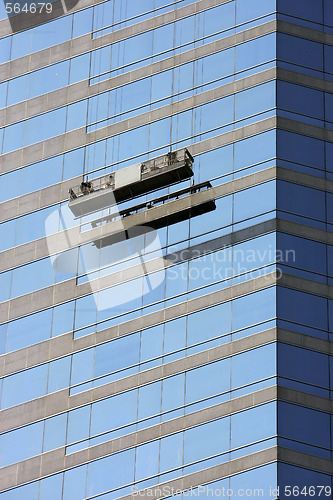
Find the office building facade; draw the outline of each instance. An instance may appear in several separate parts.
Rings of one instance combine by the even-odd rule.
[[[86,499],[236,496],[271,498],[332,498],[333,445],[332,387],[333,257],[333,0],[109,0],[105,2],[80,0],[76,3],[0,4],[0,38],[0,253],[0,500],[81,500]],[[168,153],[186,154],[193,156],[193,176],[175,178],[94,210],[73,213],[80,189],[85,201],[96,195],[95,183],[111,189],[106,178],[122,187],[127,179],[139,183],[154,158],[174,158]]]

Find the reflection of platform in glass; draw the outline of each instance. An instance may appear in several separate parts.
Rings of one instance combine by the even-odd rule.
[[[187,149],[183,149],[178,151],[168,153],[164,155],[114,172],[108,175],[89,181],[82,182],[80,186],[76,186],[69,190],[70,196],[69,207],[75,217],[80,217],[111,206],[117,203],[122,202],[143,194],[189,178],[193,176],[192,163],[195,161]]]
[[[99,248],[109,246],[120,241],[134,237],[147,232],[147,228],[155,230],[167,226],[207,213],[216,209],[215,200],[211,198],[211,193],[212,187],[210,182],[204,182],[158,198],[124,210],[119,212],[116,217],[107,216],[92,222],[91,224],[93,228],[109,223],[119,218],[124,221],[124,229],[120,231],[94,241],[94,245]],[[198,197],[194,198],[197,194],[206,192],[210,192],[206,199],[200,200]],[[153,213],[152,209],[162,207],[162,213]],[[152,217],[143,217],[141,216],[151,213]],[[125,226],[125,221],[129,222]],[[179,203],[175,204],[178,199]],[[148,219],[147,221],[142,219]]]

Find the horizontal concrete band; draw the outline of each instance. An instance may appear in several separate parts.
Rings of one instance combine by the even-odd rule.
[[[278,399],[284,401],[294,403],[306,407],[314,409],[328,413],[333,414],[333,400],[331,399],[318,396],[300,391],[295,391],[291,389],[283,387],[278,386]]]
[[[301,73],[285,69],[286,68],[277,67],[277,80],[280,80],[308,87],[317,90],[323,91],[329,93],[333,93],[333,81],[327,80],[320,78],[315,77]]]
[[[278,328],[277,340],[281,342],[303,348],[308,349],[329,355],[333,355],[333,342],[329,340],[320,339],[309,335],[295,332],[286,329]]]
[[[333,299],[333,286],[325,284],[312,281],[283,273],[278,282],[279,285],[285,287],[304,292],[325,298],[329,299]]]
[[[6,62],[0,65],[0,81],[4,81],[21,75],[68,59],[129,38],[136,35],[158,28],[212,8],[229,2],[231,0],[200,0],[200,1],[181,7],[134,24],[114,31],[97,38],[92,38],[91,33],[80,36],[70,40],[34,53]]]
[[[126,377],[70,396],[67,388],[21,404],[10,408],[1,410],[0,434],[10,430],[84,406],[92,403],[139,387],[208,364],[276,341],[276,327],[256,334],[199,352],[185,357]]]
[[[259,78],[255,75],[250,76],[244,81],[238,81],[229,83],[186,98],[176,102],[148,111],[88,133],[85,126],[76,129],[29,146],[24,147],[7,153],[0,156],[0,168],[1,174],[18,169],[21,160],[22,166],[72,150],[133,130],[143,125],[151,124],[158,121],[212,102],[254,86],[264,82],[271,81],[275,79],[276,72],[274,68],[265,72],[261,73]]]
[[[242,33],[226,37],[221,39],[181,53],[127,72],[106,79],[101,82],[89,85],[90,78],[60,89],[11,105],[0,110],[0,127],[8,125],[84,99],[125,85],[154,75],[173,68],[199,59],[238,45],[254,39],[274,32],[276,26],[271,22],[263,25],[259,31],[257,28],[252,28]]]
[[[331,232],[319,229],[313,227],[292,222],[280,219],[277,219],[277,231],[283,232],[304,238],[323,243],[333,245],[333,233]]]
[[[277,394],[275,386],[228,401],[219,404],[169,421],[164,422],[142,430],[96,445],[66,456],[64,446],[57,449],[0,469],[0,491],[17,486],[23,483],[28,482],[78,466],[143,444],[196,426],[205,423],[251,408],[276,400]]]
[[[140,490],[140,494],[137,498],[148,498],[153,500],[157,500],[165,496],[169,496],[169,492],[184,491],[188,491],[187,496],[191,497],[189,489],[209,484],[222,479],[231,477],[237,474],[262,466],[272,463],[277,462],[277,468],[279,463],[287,463],[296,466],[303,467],[311,471],[315,470],[326,473],[332,474],[332,461],[314,456],[279,447],[273,447],[262,451],[209,468],[166,482],[154,485],[144,490]],[[122,500],[133,500],[134,495],[127,495],[118,498]],[[257,484],[258,490],[260,490],[260,484]]]
[[[0,272],[8,270],[67,250],[104,237],[121,232],[122,233],[127,229],[144,224],[149,225],[149,223],[161,217],[175,213],[179,210],[195,206],[206,201],[230,195],[238,191],[275,179],[277,170],[275,166],[237,179],[233,181],[226,182],[208,190],[195,193],[174,200],[151,208],[148,210],[136,213],[120,219],[108,222],[98,227],[81,232],[79,225],[27,243],[4,251],[0,253]]]

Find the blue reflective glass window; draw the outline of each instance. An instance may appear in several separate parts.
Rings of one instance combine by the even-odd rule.
[[[158,325],[152,328],[142,331],[141,340],[140,357],[140,361],[143,362],[149,359],[156,357],[161,356],[163,351],[163,325]]]
[[[278,402],[278,431],[280,436],[330,449],[330,416],[326,413],[292,404],[283,402]]]
[[[80,408],[72,410],[68,413],[67,436],[67,443],[71,443],[85,438],[89,436],[90,414],[90,406],[85,406]]]
[[[48,386],[48,393],[54,392],[60,390],[69,386],[70,378],[70,372],[71,356],[67,356],[51,362],[49,367]]]
[[[48,207],[48,208],[34,212],[30,214],[25,215],[17,219],[16,239],[15,244],[20,245],[39,238],[45,237],[45,222],[48,216],[55,212],[58,209],[54,207]]]
[[[2,147],[3,154],[7,153],[14,150],[23,147],[24,136],[25,122],[19,122],[19,123],[11,125],[5,128],[4,134],[3,145],[3,149]]]
[[[87,104],[87,100],[83,100],[76,103],[70,104],[67,108],[66,131],[74,130],[74,129],[85,126],[86,124]]]
[[[171,96],[173,92],[173,71],[169,70],[164,72],[153,75],[151,79],[151,95],[150,100],[153,102],[168,96]],[[187,85],[182,80],[176,79],[175,83],[176,87],[174,91],[179,92],[185,88],[191,88],[192,86],[193,78],[192,73],[189,77],[190,72],[187,65],[185,65],[187,70],[185,73],[190,81]],[[146,84],[146,89],[148,90],[147,80],[143,80]],[[175,67],[175,70],[180,71],[181,66],[179,69]],[[149,102],[149,100],[145,102]]]
[[[53,309],[52,330],[52,337],[54,337],[73,330],[74,324],[73,326],[74,320],[74,307],[75,301],[71,301],[64,304],[58,306]]]
[[[241,24],[257,18],[268,14],[276,10],[276,0],[257,0],[254,2],[250,2],[247,0],[237,0],[236,7],[236,24]]]
[[[54,284],[54,271],[49,260],[48,259],[44,259],[22,266],[13,270],[13,275],[11,295],[13,297],[29,293],[31,292]]]
[[[33,191],[41,189],[45,187],[50,186],[59,182],[62,180],[62,171],[63,157],[61,156],[54,157],[34,164],[30,166],[26,167],[21,170],[21,181],[20,194],[22,195],[27,194]]]
[[[13,59],[18,58],[25,55],[29,53],[31,46],[33,35],[33,30],[25,30],[25,31],[17,33],[12,37],[12,41],[11,58]]]
[[[4,108],[6,105],[7,95],[8,83],[6,82],[2,82],[4,83],[0,83],[0,108]]]
[[[171,352],[179,349],[183,349],[186,345],[186,317],[184,317],[165,323],[164,340],[164,354],[167,354]]]
[[[264,183],[242,191],[235,193],[234,198],[234,222],[238,222],[274,210],[276,206],[276,184],[275,180],[270,182]]]
[[[242,169],[248,166],[268,160],[276,157],[276,131],[270,131],[235,143],[234,146],[234,169],[237,170]]]
[[[278,81],[277,84],[277,104],[278,108],[297,113],[314,117],[320,119],[324,119],[324,96],[323,92],[299,85],[292,84],[288,82]]]
[[[84,158],[85,148],[82,147],[73,151],[68,152],[64,155],[63,178],[65,180],[83,174],[84,170]]]
[[[272,81],[235,94],[234,98],[235,100],[235,121],[240,120],[246,117],[254,115],[275,107],[276,105],[276,85],[275,81]]]
[[[232,357],[232,367],[231,388],[234,389],[276,375],[276,348],[275,343],[243,353]]]
[[[59,500],[62,494],[63,478],[63,474],[58,474],[51,476],[40,481],[39,500]]]
[[[30,368],[29,370],[6,377],[3,382],[3,386],[1,402],[1,408],[3,409],[12,406],[40,397],[46,393],[48,368],[47,363],[34,368]]]
[[[207,36],[213,34],[231,27],[233,27],[235,19],[235,2],[230,2],[205,11],[198,15],[202,18],[203,30],[203,36]]]
[[[136,452],[135,480],[138,481],[147,477],[152,476],[158,474],[159,458],[159,441],[154,441],[137,447]]]
[[[325,193],[326,192],[284,181],[277,181],[277,205],[278,209],[299,215],[325,221],[326,212],[325,205]]]
[[[64,87],[68,85],[69,73],[69,60],[67,60],[56,64],[31,73],[29,75],[29,82],[28,97],[31,98]]]
[[[311,166],[322,169],[325,162],[325,146],[324,142],[310,137],[281,130],[277,130],[277,157],[294,163],[298,163]]]
[[[233,330],[241,329],[249,326],[276,317],[276,291],[274,287],[267,288],[268,289],[244,296],[233,301],[232,311],[233,315]]]
[[[277,233],[278,258],[279,262],[292,266],[319,273],[326,274],[326,248],[324,244],[303,238],[301,238],[283,233]],[[316,259],[312,257],[316,255]]]
[[[277,434],[277,418],[276,404],[272,402],[235,414],[231,416],[231,447],[235,448],[243,446]]]
[[[183,460],[183,433],[177,433],[161,440],[160,455],[160,472],[172,469],[177,467],[181,467]]]
[[[1,251],[6,250],[9,248],[13,247],[15,242],[15,232],[16,220],[9,220],[11,221],[1,223],[0,226],[0,249]]]
[[[333,46],[329,45],[325,45],[324,48],[324,54],[325,68],[325,72],[329,73],[333,73]]]
[[[161,389],[162,385],[161,382],[157,382],[139,388],[138,411],[138,418],[139,420],[155,414],[159,414],[161,410]]]
[[[85,326],[92,324],[96,322],[97,316],[96,304],[93,295],[91,295],[81,298],[76,301],[75,310],[76,311],[75,316],[75,330]]]
[[[135,448],[89,463],[88,468],[87,493],[88,496],[97,494],[120,486],[132,482],[134,478]]]
[[[278,33],[277,38],[277,55],[279,60],[306,67],[315,69],[323,72],[323,48],[322,44],[301,38],[281,33]]]
[[[277,296],[278,317],[285,320],[327,330],[327,302],[324,298],[298,291],[280,287],[278,287]]]
[[[184,462],[189,463],[197,460],[201,460],[212,455],[223,453],[225,451],[229,448],[230,440],[230,418],[226,417],[185,431],[184,446]]]
[[[66,471],[64,475],[63,494],[63,500],[81,500],[85,497],[86,487],[87,465],[83,465]]]
[[[10,297],[11,280],[12,276],[12,272],[8,271],[0,274],[0,301],[2,302],[8,300]]]
[[[307,19],[319,23],[323,23],[323,4],[316,1],[318,0],[293,0],[293,2],[289,2],[288,0],[278,0],[278,11],[282,13],[300,18]]]
[[[1,453],[0,460],[1,468],[17,462],[21,461],[39,454],[42,452],[43,428],[43,422],[38,422],[21,428],[14,431],[3,434],[0,437],[0,441]],[[25,446],[21,446],[23,442]]]
[[[332,26],[333,24],[333,5],[332,0],[324,0],[324,23],[327,25]]]
[[[230,372],[231,360],[227,359],[192,370],[188,371],[186,375],[186,405],[202,399],[210,397],[214,395],[228,391],[230,388]]]
[[[8,83],[7,106],[9,106],[13,104],[28,99],[28,83],[29,75],[24,75],[11,80]]]
[[[7,344],[6,348],[7,352],[13,351],[27,346],[32,345],[47,339],[50,337],[50,332],[52,321],[52,309],[48,309],[19,319],[11,322],[8,325]]]
[[[312,488],[311,497],[319,499],[322,495],[315,495],[320,491],[315,487],[318,485],[322,485],[326,487],[325,492],[325,496],[329,496],[331,493],[331,476],[308,469],[294,466],[289,464],[278,462],[278,484],[280,488],[281,495],[281,499],[285,500],[288,496],[288,490],[286,495],[284,494],[286,486],[293,486],[298,487],[300,491],[304,490],[304,487],[307,487],[307,492],[309,487],[315,486],[314,490],[315,496],[312,496],[313,490]]]
[[[94,376],[96,377],[111,372],[116,371],[139,362],[140,342],[140,336],[139,333],[127,336],[100,346],[96,347],[95,356]]]
[[[276,488],[277,484],[277,468],[275,463],[267,465],[253,469],[231,477],[230,480],[230,488],[234,491],[250,492],[257,496],[257,495],[261,495],[261,491],[265,492],[264,493],[263,497]]]
[[[231,328],[231,303],[229,302],[189,315],[188,318],[188,333],[187,342],[189,346],[202,341],[223,335],[224,334],[230,332]],[[208,323],[210,325],[208,330],[207,327]]]
[[[169,24],[159,28],[154,31],[152,53],[157,54],[169,50],[172,46],[174,39],[174,28],[173,24]],[[194,25],[193,16],[184,19],[183,22],[185,24],[190,24],[190,26],[185,27],[184,33],[186,33],[189,39],[189,40],[193,40]],[[178,45],[176,37],[176,42],[175,45]],[[176,35],[177,37],[177,29],[176,31]],[[149,41],[146,43],[150,43]]]
[[[45,424],[43,444],[43,453],[51,450],[65,445],[66,439],[67,415],[68,414],[64,413],[59,415],[45,420]]]
[[[333,194],[331,193],[327,193],[326,197],[327,207],[327,222],[331,224],[333,224]]]
[[[232,196],[226,196],[216,200],[216,209],[214,212],[210,212],[194,218],[190,222],[190,233],[192,237],[205,233],[209,231],[213,231],[222,227],[230,225],[232,222]]]
[[[152,55],[153,45],[154,32],[150,31],[130,38],[124,42],[120,42],[118,46],[115,46],[121,50],[123,45],[124,49],[122,64],[126,65]]]
[[[7,491],[0,494],[1,496],[1,500],[16,500],[19,498],[23,498],[26,500],[35,500],[38,498],[38,494],[39,488],[38,481],[16,488]]]
[[[97,402],[92,405],[91,422],[91,436],[114,429],[123,425],[126,425],[137,420],[138,400],[138,390],[132,390],[101,401]]]
[[[72,84],[88,78],[89,78],[90,57],[90,53],[86,53],[74,58],[70,59],[69,82],[69,84]]]
[[[10,36],[8,37],[2,38],[0,41],[0,64],[5,63],[10,60],[11,47],[12,41],[12,37]]]
[[[185,389],[185,374],[180,374],[173,377],[168,378],[163,380],[162,395],[162,412],[165,412],[177,407],[180,407],[184,405]]]
[[[38,51],[51,46],[59,44],[65,41],[70,39],[72,34],[72,20],[73,20],[71,15],[68,15],[54,20],[50,22],[45,25],[38,26],[33,29],[31,49],[28,47],[28,52],[33,52]]]
[[[329,387],[329,368],[328,359],[326,355],[306,349],[302,349],[297,347],[285,344],[279,343],[278,348],[278,367],[279,375],[298,381],[316,385],[320,387]],[[312,370],[308,370],[310,366]]]
[[[24,169],[16,170],[11,172],[7,174],[1,175],[0,180],[0,202],[8,200],[17,196],[19,196],[20,192],[20,183],[21,173]]]
[[[91,32],[92,28],[93,8],[89,8],[74,13],[73,18],[73,27],[72,38],[74,38],[90,32]]]
[[[72,358],[71,379],[71,386],[81,382],[85,380],[90,380],[93,375],[94,351],[94,347],[86,350],[75,353]]]
[[[256,39],[252,41],[242,44],[236,46],[236,60],[235,71],[238,72],[274,59],[276,59],[276,34],[271,34]]]

